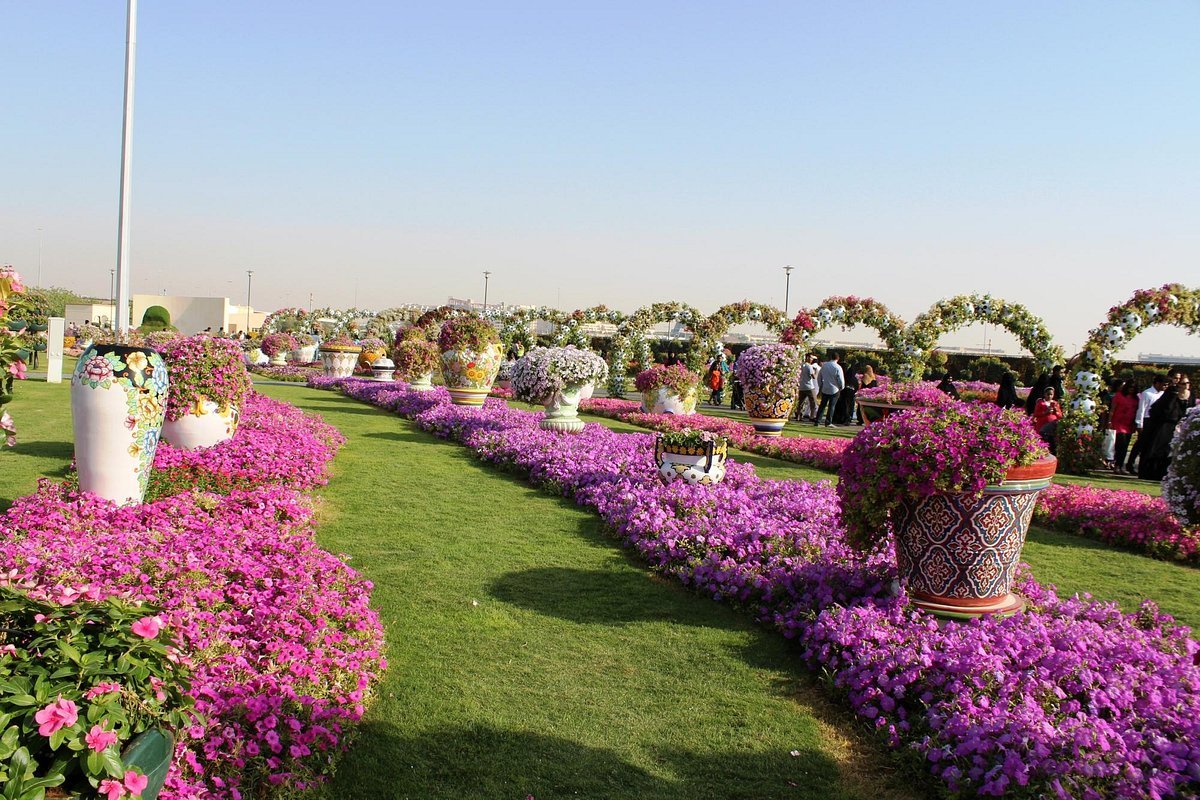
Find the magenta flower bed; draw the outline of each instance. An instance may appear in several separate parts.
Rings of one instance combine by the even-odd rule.
[[[1045,527],[1123,546],[1163,559],[1200,563],[1200,529],[1182,527],[1162,499],[1134,491],[1091,488],[1055,484],[1040,496],[1035,513],[1035,522]],[[608,398],[595,398],[581,403],[581,411],[611,418],[654,430],[667,431],[688,428],[707,430],[727,437],[738,448],[763,455],[828,470],[838,470],[851,440],[790,437],[767,439],[754,436],[753,426],[725,418],[700,415],[658,415],[641,413],[638,402]]]
[[[186,454],[162,445],[155,465],[199,476],[231,472],[237,485],[227,494],[186,491],[135,507],[119,508],[92,495],[77,495],[65,485],[43,479],[36,494],[20,499],[0,519],[0,548],[10,581],[43,587],[60,600],[79,592],[101,597],[118,595],[163,606],[165,622],[196,669],[191,693],[204,720],[181,732],[163,798],[237,798],[263,795],[269,785],[296,791],[321,780],[345,745],[349,727],[361,717],[370,689],[384,667],[382,626],[369,604],[370,583],[315,543],[311,505],[298,491],[325,482],[325,467],[343,439],[336,430],[286,404],[252,394],[243,408],[242,425],[234,439],[206,450]]]
[[[1042,493],[1035,511],[1035,522],[1045,526],[1144,551],[1161,558],[1181,561],[1200,562],[1200,529],[1183,527],[1161,498],[1132,491],[1055,484]]]
[[[731,462],[724,483],[713,487],[663,486],[654,478],[651,435],[615,433],[596,424],[569,438],[538,430],[539,414],[517,411],[491,400],[481,410],[452,407],[442,392],[414,393],[345,380],[340,386],[346,394],[412,417],[419,427],[464,443],[485,461],[526,471],[532,480],[595,510],[628,546],[636,548],[652,567],[713,598],[734,603],[799,641],[808,667],[825,674],[858,715],[877,728],[892,746],[914,753],[950,791],[967,795],[1080,798],[1184,796],[1200,791],[1200,646],[1149,602],[1138,615],[1125,615],[1113,604],[1059,598],[1027,577],[1020,589],[1032,603],[1027,614],[941,626],[887,591],[895,575],[890,551],[865,556],[850,548],[838,523],[836,496],[826,484],[760,481],[749,466]]]

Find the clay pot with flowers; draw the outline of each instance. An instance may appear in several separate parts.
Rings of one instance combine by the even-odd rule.
[[[269,357],[271,366],[285,366],[287,356],[294,350],[298,349],[299,345],[295,337],[288,333],[280,332],[269,334],[263,338],[260,348],[265,355]]]
[[[233,437],[237,427],[241,406],[251,387],[239,345],[232,340],[204,335],[177,338],[163,346],[161,351],[171,375],[165,419],[161,436],[174,446],[186,450],[195,450],[215,445]]]
[[[898,572],[912,603],[941,616],[964,618],[993,613],[1011,614],[1023,608],[1023,601],[1012,593],[1014,574],[1039,492],[1048,486],[1057,466],[1025,415],[990,405],[954,401],[937,407],[915,407],[883,418],[861,431],[845,452],[837,489],[841,505],[841,517],[850,543],[863,550],[884,547],[894,531]]]
[[[743,387],[745,407],[751,423],[760,437],[780,437],[797,397],[803,366],[802,352],[796,346],[785,344],[768,344],[749,348],[736,359],[734,369]]]
[[[497,331],[491,324],[475,316],[463,316],[449,320],[443,324],[438,339],[441,356],[441,372],[452,402],[457,405],[478,407],[483,405],[499,369],[503,356]]]
[[[438,345],[428,340],[426,332],[421,328],[411,326],[398,330],[392,353],[398,379],[407,382],[410,389],[417,391],[427,391],[432,389],[432,373],[441,367],[441,354]]]
[[[607,375],[608,367],[602,358],[588,350],[569,347],[534,348],[512,366],[511,386],[515,396],[525,401],[544,405],[546,414],[539,424],[542,429],[574,433],[584,430],[584,423],[578,416],[578,406],[586,387],[591,387]]]
[[[655,365],[638,373],[635,379],[635,387],[642,396],[642,410],[647,413],[664,414],[694,414],[698,398],[698,389],[700,382],[700,375],[681,364],[669,365]]]
[[[343,378],[351,377],[358,360],[358,357],[362,350],[361,346],[348,336],[342,335],[321,342],[318,351],[323,367],[324,375],[328,377]]]

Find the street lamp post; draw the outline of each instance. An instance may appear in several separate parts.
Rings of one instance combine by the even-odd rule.
[[[485,314],[487,310],[488,300],[488,286],[490,275],[493,274],[489,271],[484,271],[483,273],[485,280],[485,289],[483,303],[483,310]]]
[[[253,273],[253,270],[247,270],[247,274],[248,278],[247,283],[246,312],[246,324],[245,328],[246,336],[250,337],[251,300],[251,285]]]
[[[783,267],[785,274],[785,301],[784,316],[787,317],[789,308],[790,292],[790,275],[794,267],[790,265]]]

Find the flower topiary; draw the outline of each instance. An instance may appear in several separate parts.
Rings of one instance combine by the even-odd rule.
[[[408,340],[399,343],[393,350],[391,355],[396,367],[396,372],[403,380],[411,380],[428,374],[440,368],[440,351],[435,343],[422,340]]]
[[[471,351],[480,352],[487,349],[490,345],[499,345],[500,339],[497,331],[491,324],[475,316],[462,316],[445,322],[438,337],[438,342],[441,352],[458,351]]]
[[[784,344],[767,344],[749,348],[738,357],[734,365],[734,369],[741,383],[748,387],[760,387],[786,394],[794,394],[798,390],[802,371],[803,361],[800,349],[796,346]]]
[[[281,332],[269,334],[263,339],[260,345],[262,352],[268,356],[272,357],[298,348],[298,344],[295,338],[291,334]]]
[[[1171,459],[1167,474],[1162,485],[1162,496],[1169,509],[1184,526],[1200,526],[1200,406],[1191,408],[1177,425],[1171,448]]]
[[[1045,446],[1025,414],[986,404],[954,402],[938,407],[918,406],[886,417],[868,426],[854,438],[844,455],[837,490],[841,505],[841,517],[851,544],[866,551],[887,542],[891,512],[905,502],[914,502],[939,493],[964,493],[979,496],[987,484],[999,483],[1012,465],[1028,465],[1048,454]]]
[[[565,388],[578,387],[602,380],[608,372],[607,365],[602,358],[590,351],[569,346],[560,348],[534,348],[512,367],[512,391],[516,397],[534,403],[543,403]]]
[[[216,403],[222,413],[233,407],[240,407],[251,387],[240,345],[232,340],[204,335],[175,338],[160,348],[170,375],[166,415],[168,420],[178,420],[190,410],[200,411],[205,401]]]
[[[700,381],[700,375],[681,364],[676,364],[671,366],[655,365],[638,373],[635,379],[635,387],[640,392],[650,392],[662,387],[672,394],[684,398],[699,387]]]

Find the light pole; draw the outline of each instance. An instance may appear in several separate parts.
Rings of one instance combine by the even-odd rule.
[[[127,31],[124,86],[123,119],[118,226],[117,258],[116,317],[114,328],[120,335],[126,333],[130,326],[130,309],[129,222],[131,209],[132,137],[135,68],[136,54],[137,0],[127,0]]]
[[[249,338],[250,334],[251,300],[251,285],[253,273],[253,270],[247,270],[247,274],[248,278],[247,283],[246,314],[246,325],[245,329],[247,338]]]
[[[485,280],[485,289],[483,303],[483,312],[486,314],[488,302],[488,286],[490,275],[493,274],[489,271],[484,271],[483,273]]]
[[[783,267],[785,274],[785,300],[784,317],[786,318],[788,314],[790,295],[790,275],[794,267],[789,265]]]
[[[42,273],[43,239],[42,234],[43,228],[37,228],[38,236],[38,261],[37,286],[41,288],[42,282]]]

